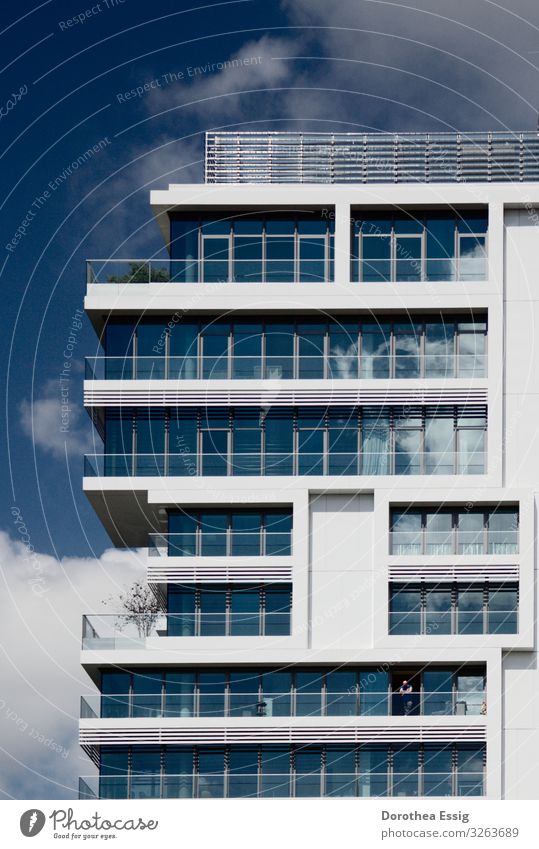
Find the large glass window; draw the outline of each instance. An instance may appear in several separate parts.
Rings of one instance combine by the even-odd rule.
[[[487,218],[485,212],[449,211],[408,213],[401,211],[368,214],[362,213],[356,214],[353,227],[352,277],[357,281],[366,282],[394,281],[401,282],[436,282],[485,280],[486,274],[486,248]]]
[[[456,554],[463,555],[514,554],[518,553],[519,534],[519,507],[508,506],[500,507],[474,507],[469,509],[428,507],[418,510],[413,508],[406,510],[396,509],[392,511],[390,525],[391,553],[395,555],[431,555]]]
[[[293,475],[358,474],[478,474],[484,472],[486,460],[478,445],[484,441],[486,430],[486,409],[474,411],[473,419],[466,417],[461,407],[437,407],[435,411],[427,407],[271,408],[265,411],[253,408],[210,408],[201,409],[114,411],[106,410],[104,474],[132,474],[147,476]],[[505,532],[504,545],[511,544],[509,529]],[[472,433],[474,448],[464,435]]]
[[[425,583],[419,585],[391,584],[389,602],[389,633],[396,635],[423,634],[433,636],[443,634],[512,634],[518,632],[518,587],[514,584],[496,584],[479,582],[465,586],[457,583],[432,585]]]
[[[340,716],[479,715],[486,713],[484,667],[468,665],[458,667],[444,666],[403,667],[397,664],[387,669],[351,666],[336,668],[314,668],[304,667],[280,668],[238,667],[216,669],[211,667],[158,668],[118,671],[106,668],[101,674],[101,707],[92,714],[103,718],[204,717]]]
[[[291,585],[256,585],[238,584],[227,586],[209,585],[168,585],[168,636],[271,636],[286,635],[290,633]]]
[[[264,744],[260,745],[198,746],[128,747],[100,748],[100,798],[185,798],[260,797],[383,796],[402,797],[483,795],[484,789],[485,747],[478,744],[462,744],[449,742],[404,746],[396,744],[294,746]]]
[[[292,510],[284,508],[280,509],[260,510],[238,508],[230,510],[215,509],[205,510],[180,510],[168,511],[168,556],[289,556],[291,552]]]
[[[171,277],[177,282],[232,282],[245,283],[326,282],[333,279],[333,254],[334,220],[319,210],[310,210],[303,213],[249,213],[238,215],[209,212],[197,219],[179,214],[171,215]]]
[[[221,380],[298,379],[307,380],[360,378],[364,379],[470,378],[486,376],[486,353],[487,323],[484,314],[457,315],[452,314],[376,316],[349,316],[344,324],[339,317],[318,316],[310,318],[250,317],[190,316],[188,321],[180,312],[170,316],[115,319],[109,320],[105,335],[105,377],[113,379],[194,379]],[[99,366],[101,358],[89,359],[89,365]]]

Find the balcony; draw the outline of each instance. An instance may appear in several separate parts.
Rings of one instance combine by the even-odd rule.
[[[85,380],[323,380],[430,379],[442,380],[459,378],[468,380],[486,377],[487,354],[425,354],[360,356],[343,354],[338,356],[309,355],[293,356],[237,356],[127,356],[121,357],[103,356],[85,357]]]
[[[247,773],[242,771],[182,773],[85,776],[79,779],[79,799],[194,798],[266,798],[301,797],[307,798],[334,797],[421,797],[482,796],[484,792],[484,778],[481,772],[448,771],[444,772],[417,771],[413,773],[377,771],[357,775],[355,771],[337,772],[329,769],[323,772],[302,772],[298,771],[277,773],[263,771]]]
[[[340,452],[292,454],[288,452],[244,453],[228,457],[212,454],[201,454],[193,455],[188,452],[176,454],[104,454],[84,455],[84,477],[128,477],[261,476],[331,475],[338,476],[385,475],[483,475],[486,467],[486,454],[480,450],[466,456],[459,456],[458,452],[384,452],[362,452],[357,454]]]
[[[287,284],[304,283],[308,284],[333,282],[333,262],[329,257],[322,254],[321,258],[313,259],[304,259],[299,257],[270,259],[238,259],[220,258],[155,260],[151,259],[92,259],[86,261],[86,281],[89,286],[98,284],[135,285],[172,283],[187,284],[255,283]]]
[[[480,690],[459,692],[455,689],[429,692],[422,690],[403,696],[397,691],[342,692],[312,693],[284,691],[267,693],[226,691],[215,693],[196,691],[187,692],[182,692],[107,694],[94,694],[81,697],[80,714],[82,719],[167,718],[230,718],[298,717],[379,716],[405,717],[412,716],[486,716],[485,692]]]
[[[172,637],[231,637],[288,636],[290,632],[290,613],[259,610],[250,612],[235,612],[228,610],[223,612],[209,613],[199,612],[160,614],[91,614],[83,616],[82,650],[141,650],[154,645],[156,639]]]

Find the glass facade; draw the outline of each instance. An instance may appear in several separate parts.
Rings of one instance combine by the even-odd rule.
[[[99,798],[130,798],[315,797],[327,796],[362,797],[479,796],[484,794],[485,746],[475,744],[457,744],[448,742],[435,744],[391,745],[383,744],[302,746],[274,745],[186,746],[101,748]]]
[[[390,584],[389,599],[389,633],[396,635],[441,635],[514,634],[518,633],[518,588],[517,584],[480,582],[468,584],[454,583]]]
[[[405,213],[401,211],[383,212],[375,213],[356,212],[352,234],[353,244],[352,279],[361,282],[381,282],[385,281],[406,282],[471,281],[484,280],[486,276],[487,217],[485,212],[455,211]]]
[[[327,282],[333,280],[334,220],[325,209],[284,212],[250,212],[231,214],[223,212],[172,214],[170,253],[174,272],[171,276],[174,282],[227,282],[310,283]]]
[[[365,667],[343,667],[326,669],[303,667],[270,668],[242,667],[226,669],[188,668],[169,670],[154,668],[132,671],[104,669],[101,674],[101,695],[98,713],[103,718],[159,717],[196,717],[341,716],[480,715],[485,703],[485,668],[464,665],[458,668],[430,666],[394,671]],[[404,678],[410,684],[411,692],[401,692]]]
[[[519,553],[519,507],[500,505],[483,507],[461,508],[428,507],[420,509],[393,510],[391,514],[391,545],[390,552],[395,555],[445,555],[449,554],[470,555],[507,555]]]
[[[481,378],[486,376],[486,352],[487,324],[485,315],[443,315],[347,316],[343,319],[306,316],[302,320],[286,319],[200,317],[185,315],[112,319],[107,323],[104,340],[106,358],[94,360],[95,368],[104,363],[104,379],[294,379]]]
[[[349,475],[482,474],[485,470],[486,431],[486,407],[432,406],[402,407],[317,407],[130,409],[107,409],[105,416],[105,452],[103,468],[96,472],[108,475],[224,476],[229,475]],[[89,457],[86,474],[96,474]]]
[[[234,584],[229,586],[215,584],[201,585],[167,585],[167,636],[277,636],[290,635],[292,588],[286,584],[264,585]]]
[[[292,510],[287,508],[275,509],[252,509],[240,508],[229,510],[206,508],[194,510],[173,510],[168,513],[167,555],[178,557],[209,556],[290,556],[292,549]]]

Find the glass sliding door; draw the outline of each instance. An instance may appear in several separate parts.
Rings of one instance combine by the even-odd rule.
[[[295,760],[295,797],[319,797],[322,795],[321,790],[321,782],[322,778],[321,771],[321,749],[316,749],[305,748],[296,750],[294,758]]]
[[[165,474],[165,410],[139,409],[137,413],[136,428],[136,455],[134,459],[134,475],[161,476]]]
[[[259,283],[263,281],[263,244],[262,221],[246,217],[234,220],[234,270],[232,279],[236,282]]]
[[[182,317],[181,321],[173,322],[169,330],[169,355],[168,376],[171,380],[184,379],[197,379],[199,375],[198,368],[198,350],[199,328],[198,322],[185,321]]]
[[[234,324],[233,332],[232,359],[231,375],[233,379],[243,379],[258,380],[264,377],[262,370],[263,326],[262,322],[238,322]]]
[[[201,333],[202,367],[202,377],[205,379],[227,379],[229,375],[229,369],[228,365],[229,357],[230,327],[230,322],[226,321],[214,321],[203,328]]]

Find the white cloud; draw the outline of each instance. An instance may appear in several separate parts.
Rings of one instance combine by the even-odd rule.
[[[0,598],[0,757],[3,765],[0,775],[0,798],[76,798],[79,775],[94,773],[92,765],[79,747],[77,739],[80,695],[94,691],[93,684],[79,665],[82,613],[113,612],[111,605],[103,606],[101,601],[120,592],[144,576],[143,559],[135,552],[108,550],[99,558],[68,557],[59,562],[47,554],[30,554],[22,543],[12,541],[5,532],[0,532],[0,575],[4,582]]]
[[[94,438],[90,420],[81,404],[73,398],[75,386],[81,385],[74,374],[63,388],[60,379],[52,379],[46,382],[41,394],[32,401],[23,400],[20,405],[20,423],[25,434],[32,439],[35,445],[58,459],[64,459],[66,454],[78,456],[91,452]]]

